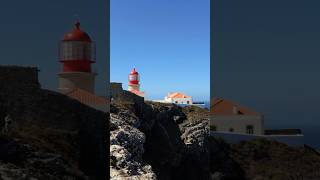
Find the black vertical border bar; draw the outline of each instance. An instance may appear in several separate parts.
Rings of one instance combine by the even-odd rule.
[[[108,103],[107,106],[107,114],[105,127],[106,131],[105,134],[106,150],[105,148],[106,155],[105,160],[106,160],[104,168],[105,173],[105,179],[110,179],[110,125],[109,127],[110,121],[110,75],[110,0],[106,0],[106,22],[107,20],[106,26],[107,24],[106,31],[107,29],[106,34],[106,62],[107,60],[106,66],[107,64],[106,71],[106,95]]]
[[[107,2],[107,8],[106,6],[107,11],[106,14],[107,18],[106,16],[107,24],[107,33],[106,31],[107,39],[106,38],[107,46],[106,51],[107,57],[106,56],[107,65],[106,69],[107,71],[107,79],[106,77],[107,81],[106,83],[107,89],[107,93],[106,91],[108,98],[110,95],[110,0],[106,0]],[[109,106],[110,108],[110,103]]]

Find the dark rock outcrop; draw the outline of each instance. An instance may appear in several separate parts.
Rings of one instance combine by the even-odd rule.
[[[275,179],[275,180],[298,179],[319,179],[320,159],[319,153],[311,148],[298,148],[290,147],[284,144],[263,139],[244,142],[236,144],[229,144],[221,139],[217,139],[208,136],[209,128],[208,124],[209,114],[208,110],[195,107],[181,107],[171,104],[149,102],[145,102],[131,93],[125,101],[117,99],[111,102],[111,146],[110,150],[111,156],[111,163],[112,179],[158,179],[162,180],[179,179],[205,180],[209,179],[216,180]]]
[[[111,156],[111,162],[110,166],[112,179],[157,179],[164,180],[179,179],[202,180],[247,180],[269,179],[274,180],[305,179],[320,180],[320,157],[318,152],[309,147],[291,147],[281,143],[264,139],[260,139],[242,142],[237,144],[230,144],[221,139],[217,139],[209,136],[208,122],[209,114],[208,110],[195,107],[181,107],[171,104],[149,102],[145,102],[139,97],[126,91],[126,96],[121,100],[114,99],[111,104],[111,122],[110,126],[111,136],[111,145],[110,150]]]
[[[228,152],[233,160],[238,163],[240,167],[244,170],[246,178],[249,179],[266,179],[279,180],[302,179],[308,179],[313,180],[320,179],[320,157],[318,153],[307,148],[303,147],[292,147],[282,143],[265,139],[255,139],[257,140],[246,141],[236,144],[226,145],[226,152]]]
[[[17,180],[36,179],[47,179],[51,180],[66,179],[82,179],[84,180],[89,178],[85,174],[59,154],[46,152],[37,149],[31,145],[8,137],[1,136],[0,139],[1,158],[0,165],[0,174],[1,179],[13,179]]]
[[[38,80],[36,68],[27,68],[12,66],[0,67],[1,71],[0,84],[0,129],[3,129],[4,124],[4,117],[10,115],[12,122],[9,133],[1,134],[0,138],[4,138],[1,150],[5,156],[0,156],[0,166],[6,169],[6,167],[13,167],[17,173],[22,173],[28,176],[33,173],[33,169],[37,166],[42,167],[37,170],[38,176],[32,176],[38,179],[64,179],[65,173],[58,169],[74,169],[85,177],[92,179],[105,179],[107,166],[106,167],[107,151],[106,139],[108,125],[107,120],[107,114],[89,107],[79,102],[59,93],[47,90],[41,89]],[[52,168],[44,166],[52,164]],[[46,174],[49,176],[40,176],[40,174]],[[30,147],[29,151],[23,147]],[[9,176],[11,171],[7,171]],[[20,162],[26,162],[21,164]]]

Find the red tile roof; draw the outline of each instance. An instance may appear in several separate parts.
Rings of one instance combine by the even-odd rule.
[[[144,96],[144,92],[139,91],[134,89],[132,89],[129,91],[139,96]]]
[[[211,102],[211,106],[210,111],[211,109],[211,114],[216,115],[260,115],[260,113],[254,111],[246,107],[242,106],[236,104],[231,101],[226,100],[222,99],[213,99]]]
[[[96,105],[107,104],[107,98],[97,96],[87,91],[80,89],[77,88],[65,94],[66,95],[72,98],[77,100],[82,103],[88,105]]]
[[[174,92],[176,93],[169,93],[167,97],[168,98],[191,98],[191,96],[188,96],[184,94],[179,92]]]

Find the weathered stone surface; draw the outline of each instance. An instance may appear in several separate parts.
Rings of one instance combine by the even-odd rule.
[[[209,132],[208,119],[202,119],[202,120],[195,123],[193,122],[188,124],[183,127],[185,129],[181,137],[184,141],[185,144],[190,145],[196,145],[201,147],[205,145],[204,144],[207,137],[208,139]]]
[[[114,179],[150,179],[171,180],[175,179],[206,180],[227,180],[234,179],[239,180],[252,179],[256,180],[269,179],[277,180],[302,179],[320,179],[320,157],[318,152],[309,148],[295,148],[279,143],[262,139],[238,143],[240,144],[229,144],[220,139],[209,137],[209,129],[208,125],[209,119],[209,111],[196,107],[188,107],[182,108],[172,104],[168,104],[148,102],[144,102],[133,94],[128,94],[124,97],[117,97],[127,100],[123,101],[116,100],[112,102],[111,110],[111,143],[110,152],[111,156],[110,177]]]
[[[142,155],[144,152],[145,135],[136,128],[129,125],[129,123],[125,121],[125,119],[122,120],[123,116],[118,116],[111,113],[110,119],[110,123],[112,128],[110,134],[110,178],[113,179],[156,179],[156,176],[152,170],[150,165],[144,163],[142,159]]]
[[[111,140],[112,148],[110,149],[111,157],[111,178],[116,179],[119,177],[131,179],[139,178],[144,179],[146,174],[152,174],[155,179],[209,179],[210,177],[208,162],[208,155],[206,142],[207,130],[207,120],[202,121],[199,118],[198,123],[189,124],[187,116],[182,110],[182,108],[172,104],[166,104],[141,101],[132,94],[124,101],[115,100],[111,103]],[[183,135],[178,124],[185,124]],[[150,171],[143,171],[147,166]],[[128,171],[128,169],[136,169],[136,171]],[[135,148],[130,144],[135,144]]]

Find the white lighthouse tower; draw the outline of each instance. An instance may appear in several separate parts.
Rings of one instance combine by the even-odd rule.
[[[94,94],[95,80],[96,73],[92,72],[91,64],[95,62],[95,43],[91,39],[88,34],[80,29],[80,23],[81,22],[77,21],[73,30],[65,35],[59,46],[59,60],[63,67],[62,72],[58,73],[59,81],[59,91],[63,93],[69,92],[77,88],[87,91]]]
[[[128,91],[129,91],[139,96],[144,97],[145,97],[145,93],[140,91],[140,78],[139,74],[136,70],[135,68],[130,72],[129,76]]]

